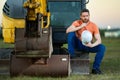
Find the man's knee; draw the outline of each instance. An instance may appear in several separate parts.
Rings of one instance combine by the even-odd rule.
[[[74,32],[70,32],[69,34],[68,32],[68,42],[72,42],[75,36],[75,33]]]
[[[103,44],[102,44],[98,45],[98,47],[100,49],[97,49],[101,52],[105,52],[106,48]]]

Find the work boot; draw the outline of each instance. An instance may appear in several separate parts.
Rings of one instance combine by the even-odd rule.
[[[92,74],[102,74],[101,70],[99,69],[92,69]]]

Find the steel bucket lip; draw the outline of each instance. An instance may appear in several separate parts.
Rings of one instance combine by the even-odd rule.
[[[49,63],[48,61],[48,64],[44,65],[43,64],[39,65],[41,64],[36,64],[31,61],[31,59],[23,58],[25,59],[21,58],[20,59],[19,57],[20,61],[16,59],[19,59],[14,57],[16,56],[14,55],[12,55],[11,60],[12,64],[11,65],[10,72],[11,74],[9,75],[14,76],[24,75],[33,76],[42,76],[42,77],[46,76],[57,77],[62,76],[60,77],[65,77],[69,75],[69,65],[70,67],[69,62],[70,62],[69,55],[52,55],[51,58],[48,59]],[[20,65],[19,67],[15,67],[14,65],[18,65],[19,64],[17,63],[21,63],[19,65],[23,64],[20,68]],[[67,60],[67,61],[62,60],[62,58],[66,58]],[[18,62],[14,62],[17,61],[18,61]],[[26,66],[25,68],[23,67]],[[35,57],[34,59],[36,59]]]

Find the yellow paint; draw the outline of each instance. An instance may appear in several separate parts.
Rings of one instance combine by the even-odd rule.
[[[47,12],[46,5],[47,5],[46,0],[32,0],[32,2],[29,1],[31,0],[27,0],[23,5],[27,10],[27,19],[29,20],[33,20],[33,21],[37,19],[37,14],[42,14],[41,20],[42,18],[41,23],[41,27],[44,28],[48,28],[50,24],[50,12]],[[9,17],[4,14],[3,13],[2,24],[3,34],[4,42],[9,43],[14,43],[15,39],[15,31],[14,33],[15,29],[16,28],[24,28],[25,26],[25,20],[23,19],[14,19]],[[47,24],[44,24],[45,20],[44,21],[44,17],[47,17],[47,21],[46,19]]]
[[[46,24],[45,28],[48,28],[50,24],[50,13],[48,11],[47,18],[47,26]]]
[[[27,0],[24,4],[23,6],[27,9],[27,18],[28,20],[32,20],[33,21],[37,19],[37,14],[41,14],[42,15],[41,18],[41,27],[44,28],[48,28],[50,23],[50,12],[47,12],[47,5],[46,0],[31,0],[31,3],[30,0]],[[44,17],[47,17],[47,22],[46,20],[47,24],[47,25],[44,24]]]
[[[40,7],[39,5],[38,9],[36,9],[36,12],[39,13],[44,14],[42,15],[47,16],[47,10],[46,12],[47,8],[47,5],[46,0],[35,0],[40,3]]]
[[[36,20],[37,18],[37,14],[39,13],[43,15],[43,16],[47,16],[46,5],[46,3],[47,5],[46,0],[31,0],[31,3],[30,0],[27,0],[23,5],[27,10],[27,16],[28,20]]]
[[[24,28],[25,24],[25,20],[23,19],[14,19],[9,17],[4,14],[3,13],[2,22],[2,26],[3,34],[4,42],[9,43],[14,43],[15,34],[14,33],[15,28]]]

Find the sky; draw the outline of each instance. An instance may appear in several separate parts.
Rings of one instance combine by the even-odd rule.
[[[119,27],[120,29],[120,0],[90,0],[90,1],[87,5],[87,7],[90,11],[90,20],[97,24],[100,28],[106,28],[107,26],[111,26],[113,28]]]
[[[90,20],[95,23],[97,23],[95,24],[99,26],[97,27],[103,28],[107,28],[108,26],[114,28],[119,27],[120,29],[120,0],[90,0],[88,4],[86,5],[87,7],[90,11]],[[1,18],[2,14],[2,10],[4,3],[6,0],[0,0],[0,24],[1,26],[1,22],[2,16]]]

